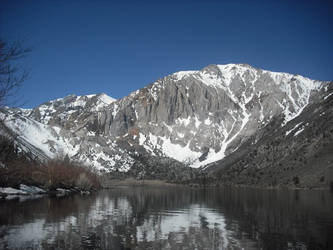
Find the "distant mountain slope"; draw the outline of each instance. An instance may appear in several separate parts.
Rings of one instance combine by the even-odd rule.
[[[114,110],[112,116],[109,112],[110,134],[122,134],[130,132],[128,136],[153,154],[164,154],[179,161],[187,162],[195,168],[221,159],[236,149],[251,136],[267,124],[275,117],[284,114],[283,124],[300,114],[310,100],[311,93],[318,92],[322,88],[323,83],[298,76],[282,73],[275,73],[256,69],[246,65],[231,65],[211,65],[200,71],[179,72],[164,78],[136,92],[114,104]]]
[[[110,138],[103,137],[91,129],[94,125],[94,114],[96,114],[116,100],[104,94],[80,96],[72,95],[45,103],[31,110],[15,109],[11,109],[7,108],[1,111],[1,117],[7,127],[11,130],[18,145],[24,150],[29,152],[42,160],[60,157],[62,158],[67,155],[74,160],[80,161],[88,165],[92,165],[97,169],[101,171],[108,171],[113,169],[117,169],[121,171],[127,171],[132,165],[134,160],[123,150],[116,145]]]
[[[314,107],[324,108],[332,93],[331,83],[312,80],[301,76],[258,69],[244,64],[229,64],[225,65],[211,65],[198,71],[181,71],[165,77],[123,98],[116,100],[104,94],[84,96],[70,96],[45,103],[31,110],[13,109],[6,109],[1,112],[7,127],[17,135],[18,144],[33,151],[33,148],[38,149],[47,157],[54,157],[68,154],[72,159],[83,161],[103,171],[128,171],[142,157],[154,156],[157,165],[159,156],[163,160],[168,157],[178,161],[184,165],[213,171],[226,168],[228,162],[235,164],[252,150],[271,138],[279,138],[296,144],[301,143],[293,138],[301,138],[302,132],[295,135],[302,128],[307,132],[307,124],[312,124],[313,120],[323,118],[315,113],[308,115],[310,111],[314,113]],[[325,116],[327,121],[331,121],[331,116]]]
[[[261,132],[264,135],[258,140],[255,136],[236,151],[222,160],[213,163],[207,166],[205,170],[214,181],[213,182],[218,183],[244,185],[269,186],[316,187],[333,187],[333,84],[330,84],[325,91],[315,94],[312,101],[299,116],[287,123],[287,124],[281,128],[279,118],[270,122]]]

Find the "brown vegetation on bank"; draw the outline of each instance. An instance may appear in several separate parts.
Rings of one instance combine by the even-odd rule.
[[[59,188],[69,189],[75,187],[81,190],[88,190],[100,188],[100,183],[96,174],[90,171],[88,167],[86,167],[81,164],[67,160],[63,160],[59,159],[55,160],[51,160],[42,164],[34,160],[27,154],[21,151],[18,151],[14,145],[13,141],[3,136],[0,136],[0,187],[19,187],[20,184],[31,185],[41,187],[49,190],[53,190]]]
[[[88,170],[89,169],[76,163],[68,162],[61,160],[52,160],[42,165],[30,162],[16,160],[8,163],[4,166],[0,168],[0,186],[4,186],[17,187],[21,184],[32,185],[42,187],[50,190],[54,190],[58,188],[70,189],[71,188],[78,188],[81,190],[88,190],[101,188],[97,175]]]

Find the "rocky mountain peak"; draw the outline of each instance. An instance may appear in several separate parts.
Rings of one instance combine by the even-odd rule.
[[[132,137],[151,154],[166,155],[181,161],[187,161],[192,166],[200,166],[222,158],[239,146],[260,129],[275,118],[281,117],[283,124],[296,117],[309,102],[312,91],[318,91],[323,84],[300,76],[283,73],[277,73],[257,69],[245,64],[228,64],[226,65],[210,65],[198,71],[181,71],[165,77],[159,80],[146,88],[133,93],[126,98],[126,102],[121,102],[117,109],[124,111],[110,118],[111,134],[124,134],[133,129],[138,132]],[[203,161],[203,155],[207,155],[207,159]],[[179,155],[174,153],[178,151],[183,153]]]
[[[138,90],[123,98],[116,100],[104,94],[81,96],[72,95],[43,104],[35,108],[30,114],[13,112],[23,121],[27,119],[37,127],[52,131],[47,140],[35,146],[45,145],[44,149],[49,147],[56,155],[58,149],[64,148],[62,153],[66,153],[66,147],[61,146],[64,142],[71,145],[68,155],[75,159],[87,162],[100,168],[128,170],[137,155],[150,155],[156,157],[169,157],[193,167],[201,167],[224,158],[255,138],[256,142],[264,136],[261,131],[273,122],[283,126],[300,115],[306,106],[317,101],[316,93],[324,90],[327,83],[311,80],[301,76],[258,69],[246,64],[227,64],[225,65],[210,65],[200,70],[192,71],[181,71],[162,78],[142,89]],[[28,135],[16,126],[7,125],[18,133],[23,133],[28,142]]]

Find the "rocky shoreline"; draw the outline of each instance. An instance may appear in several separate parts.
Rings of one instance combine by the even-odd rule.
[[[77,193],[84,195],[87,195],[96,190],[92,189],[93,190],[83,190],[77,187],[69,188],[71,189],[58,188],[50,190],[51,189],[45,189],[35,186],[29,186],[22,184],[20,184],[19,188],[7,187],[0,187],[0,200],[10,200],[21,197],[26,197],[30,196],[31,197],[40,197],[46,195],[59,197]]]

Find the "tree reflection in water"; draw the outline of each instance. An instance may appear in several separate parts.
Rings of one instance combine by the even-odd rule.
[[[59,198],[50,198],[46,197],[36,200],[28,200],[21,202],[14,200],[0,203],[0,248],[69,249],[243,249],[332,249],[332,240],[329,234],[333,231],[332,194],[322,191],[284,191],[224,188],[203,190],[183,188],[120,188],[111,190],[105,190],[89,196],[75,196]]]

